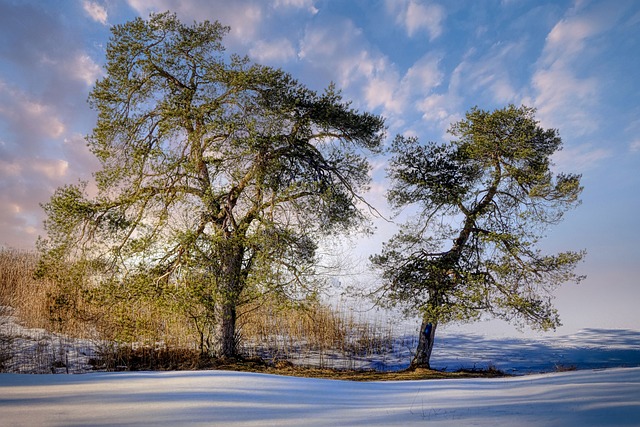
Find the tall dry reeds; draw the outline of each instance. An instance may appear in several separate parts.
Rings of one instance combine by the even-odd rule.
[[[77,279],[55,281],[36,277],[39,256],[35,253],[0,248],[0,307],[9,307],[22,325],[31,328],[41,328],[61,336],[92,340],[101,355],[100,366],[110,369],[132,369],[134,365],[148,369],[207,366],[202,361],[203,342],[206,334],[197,323],[197,317],[174,311],[168,306],[144,299],[111,298],[107,303],[90,297],[89,287]],[[350,368],[357,367],[353,361],[390,351],[393,345],[393,329],[390,324],[373,320],[345,307],[337,308],[316,302],[302,308],[283,305],[266,300],[259,305],[244,307],[238,320],[240,348],[246,356],[257,356],[274,361],[286,360],[301,364]],[[0,342],[0,350],[10,347],[11,336],[5,336]],[[65,364],[54,356],[51,363]],[[0,356],[0,368],[8,355]],[[335,360],[340,360],[343,366],[335,366]]]
[[[31,328],[39,328],[72,336],[84,336],[87,331],[92,329],[81,312],[90,310],[83,301],[80,287],[54,281],[49,279],[35,277],[38,266],[38,254],[31,251],[23,251],[12,249],[0,249],[0,306],[9,306],[22,325]]]
[[[36,305],[42,301],[39,294],[40,289],[33,285],[33,277],[37,263],[37,256],[32,252],[13,250],[15,249],[0,249],[0,305],[14,308],[32,306]],[[33,312],[38,314],[42,311],[42,307],[38,307]]]
[[[316,303],[301,309],[283,309],[267,304],[255,308],[242,318],[241,330],[243,337],[244,351],[249,354],[271,359],[292,361],[304,365],[325,367],[354,368],[358,367],[357,360],[363,360],[375,355],[383,355],[391,352],[394,344],[394,332],[391,324],[382,322],[365,313],[361,313],[343,306],[331,307],[325,304]]]
[[[36,277],[39,258],[36,252],[2,248],[0,254],[0,371],[35,373],[65,372],[82,370],[80,359],[88,359],[92,349],[92,340],[99,338],[95,330],[95,326],[82,312],[89,312],[89,307],[84,302],[80,291],[77,287],[69,286],[47,279]],[[76,338],[88,338],[83,341]]]

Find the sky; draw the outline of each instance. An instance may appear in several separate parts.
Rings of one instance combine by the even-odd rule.
[[[550,252],[587,249],[588,255],[577,271],[588,276],[580,285],[567,285],[558,291],[556,302],[565,326],[558,330],[564,333],[588,327],[617,328],[640,328],[637,305],[640,300],[640,190],[640,55],[640,2],[629,0],[592,0],[554,1],[532,0],[370,0],[0,0],[0,246],[32,249],[38,236],[43,235],[41,203],[46,203],[58,186],[90,179],[100,165],[87,148],[84,139],[95,124],[96,116],[85,100],[96,80],[102,78],[110,27],[153,12],[174,11],[184,23],[214,19],[232,28],[224,43],[229,52],[248,56],[255,62],[284,69],[306,86],[320,91],[333,81],[355,108],[385,116],[389,143],[396,134],[413,135],[425,141],[448,141],[447,128],[473,106],[490,110],[512,104],[535,107],[542,127],[558,129],[565,148],[554,157],[556,171],[582,174],[582,205],[567,214],[562,224],[549,230],[541,248]],[[386,159],[382,156],[373,159],[372,186],[366,198],[389,219],[393,216],[384,199]],[[395,224],[378,219],[376,236],[352,244],[356,260],[380,251],[382,242],[393,234]],[[491,323],[476,328],[501,327]]]

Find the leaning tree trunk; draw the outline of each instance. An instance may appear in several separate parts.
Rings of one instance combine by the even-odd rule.
[[[433,347],[435,334],[437,326],[437,322],[432,322],[428,320],[424,319],[421,325],[418,344],[416,352],[409,369],[423,368],[430,369],[430,359]]]

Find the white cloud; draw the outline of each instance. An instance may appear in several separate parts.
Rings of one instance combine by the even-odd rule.
[[[458,120],[457,109],[457,101],[451,96],[447,94],[435,94],[425,98],[417,103],[418,110],[423,113],[422,117],[425,121],[434,123],[442,132],[444,135],[450,124]]]
[[[470,72],[467,77],[467,84],[478,91],[482,91],[487,90],[494,101],[499,104],[504,104],[516,102],[519,91],[514,87],[512,75],[512,67],[509,65],[522,60],[523,50],[522,42],[517,41],[509,43],[498,43],[493,46],[486,55],[469,67]]]
[[[169,10],[176,13],[179,18],[185,22],[208,20],[212,21],[216,20],[223,24],[231,27],[230,37],[244,44],[253,41],[259,33],[263,18],[265,14],[263,8],[267,7],[266,2],[252,2],[245,0],[228,1],[224,0],[194,0],[190,1],[178,0],[127,0],[131,7],[144,17],[153,12],[163,12]]]
[[[441,69],[440,56],[433,54],[427,55],[410,68],[403,80],[403,87],[413,93],[416,110],[422,113],[422,119],[426,125],[441,133],[441,138],[448,139],[446,131],[452,123],[461,118],[460,111],[472,105],[463,105],[464,100],[473,99],[482,100],[486,103],[493,103],[501,105],[509,103],[516,103],[521,96],[513,81],[515,77],[512,64],[523,59],[524,46],[522,42],[517,40],[507,43],[499,42],[487,49],[471,48],[463,55],[462,59],[448,76]]]
[[[599,126],[596,110],[601,88],[601,84],[597,76],[589,69],[582,65],[592,54],[597,52],[592,42],[615,26],[625,8],[612,8],[604,2],[593,4],[576,2],[576,7],[568,11],[565,17],[557,23],[547,35],[544,48],[531,82],[533,93],[532,97],[528,97],[524,100],[538,109],[538,116],[544,126],[568,128],[572,134],[581,135],[594,131]]]
[[[419,93],[427,93],[436,87],[440,85],[444,76],[439,67],[439,58],[433,55],[426,55],[411,66],[404,77],[402,83],[406,90],[415,91]]]
[[[322,68],[331,74],[331,79],[336,81],[340,88],[347,88],[352,85],[362,85],[365,80],[374,78],[381,73],[384,73],[388,65],[384,57],[376,52],[370,52],[368,42],[362,37],[362,31],[354,25],[352,21],[344,19],[319,24],[306,29],[298,55],[299,58],[316,67]]]
[[[371,81],[368,87],[367,96],[369,108],[374,108],[381,104],[384,108],[386,113],[392,113],[398,115],[406,111],[411,105],[421,102],[424,98],[429,96],[433,90],[441,84],[444,75],[439,67],[439,60],[436,56],[428,54],[421,58],[412,65],[400,80],[398,72],[393,69],[389,70],[382,76]]]
[[[445,9],[441,6],[437,4],[429,2],[422,2],[415,0],[386,0],[387,11],[395,16],[396,22],[405,28],[409,37],[412,37],[420,31],[425,30],[429,35],[431,40],[436,38],[443,32],[442,25],[446,16]]]
[[[301,43],[299,58],[304,63],[322,70],[329,75],[328,80],[336,81],[339,87],[349,91],[353,99],[364,101],[364,106],[369,110],[377,110],[387,118],[387,123],[391,128],[403,126],[409,111],[415,109],[416,104],[432,94],[433,90],[443,82],[444,74],[440,68],[440,57],[430,52],[419,59],[404,73],[385,55],[375,48],[364,38],[362,30],[349,20],[340,20],[308,27]]]
[[[107,25],[108,14],[105,8],[99,4],[95,2],[84,0],[83,3],[83,8],[88,15],[94,20],[104,25]]]
[[[587,170],[595,167],[602,161],[612,156],[612,152],[609,150],[597,148],[590,144],[583,144],[578,146],[564,147],[561,151],[557,152],[553,155],[553,160],[558,170],[569,172],[581,173]]]
[[[448,84],[444,91],[427,94],[418,100],[415,105],[418,112],[422,113],[422,119],[426,125],[433,128],[440,133],[440,138],[447,139],[448,137],[446,132],[452,122],[458,121],[461,117],[459,113],[463,98],[460,94],[466,94],[468,90],[467,68],[469,65],[465,60],[450,73]]]
[[[387,76],[389,78],[378,77],[367,80],[364,89],[364,94],[368,109],[374,109],[382,106],[386,112],[399,113],[403,110],[403,105],[402,100],[397,92],[398,88],[397,76],[393,77]]]
[[[251,41],[256,35],[263,18],[262,8],[257,5],[247,5],[244,7],[240,8],[236,11],[227,15],[226,19],[222,24],[231,26],[231,34],[244,43]],[[211,12],[214,17],[216,12]]]
[[[29,137],[28,139],[41,137],[58,138],[63,134],[65,127],[63,123],[55,114],[51,107],[41,102],[29,98],[27,94],[8,86],[4,82],[0,81],[0,118],[4,117],[9,126],[18,134]]]
[[[555,64],[551,67],[538,70],[533,76],[532,85],[537,95],[531,102],[538,109],[538,117],[545,127],[569,127],[574,134],[581,135],[591,132],[598,127],[597,121],[591,114],[590,110],[595,104],[599,89],[598,82],[595,78],[579,78],[571,68]]]
[[[30,167],[31,170],[36,173],[42,175],[51,180],[56,180],[61,178],[65,176],[69,168],[69,165],[67,161],[59,159],[50,160],[46,159],[38,159],[32,161]]]
[[[640,139],[639,139],[630,143],[629,148],[631,152],[640,152]]]
[[[354,25],[351,20],[340,20],[307,27],[298,56],[302,63],[322,71],[341,88],[349,92],[352,99],[364,101],[364,106],[369,110],[381,109],[383,115],[389,119],[388,124],[399,125],[402,120],[402,115],[414,100],[427,94],[441,80],[442,76],[438,69],[438,61],[435,57],[429,56],[421,59],[403,76],[389,58],[371,46],[363,36],[362,30]]]
[[[97,79],[102,76],[103,73],[101,67],[96,63],[87,54],[78,54],[69,62],[64,65],[68,70],[68,74],[85,83],[89,86],[93,86]]]
[[[315,6],[315,0],[275,0],[274,7],[278,8],[279,7],[290,7],[294,8],[305,9],[309,11],[310,13],[315,14],[319,11]]]
[[[269,42],[262,40],[257,41],[249,51],[249,56],[258,62],[285,62],[296,57],[296,50],[291,41],[284,39]]]
[[[546,56],[552,60],[556,60],[568,57],[570,58],[580,53],[585,47],[586,40],[597,32],[597,28],[593,23],[586,19],[573,18],[575,19],[564,19],[557,23],[548,35],[546,39],[546,47],[545,45]]]

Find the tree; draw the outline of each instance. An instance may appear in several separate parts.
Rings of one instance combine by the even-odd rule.
[[[128,298],[168,294],[196,305],[213,337],[211,352],[220,357],[236,357],[238,307],[250,299],[274,293],[284,298],[302,298],[316,291],[310,278],[315,264],[318,239],[367,226],[366,216],[358,209],[359,193],[369,182],[368,152],[378,152],[385,129],[382,118],[353,110],[330,85],[321,95],[307,88],[282,71],[250,63],[249,59],[225,54],[221,39],[229,28],[208,21],[187,26],[169,12],[115,26],[107,50],[106,76],[96,83],[88,101],[98,113],[97,123],[87,142],[103,166],[96,176],[97,194],[90,198],[84,184],[60,187],[44,207],[47,214],[45,225],[48,236],[41,244],[44,259],[51,263],[82,261],[94,269],[93,279],[103,287],[125,290]]]
[[[552,303],[552,291],[564,282],[582,280],[574,272],[575,266],[584,257],[584,252],[565,252],[546,256],[537,246],[546,228],[560,221],[567,209],[579,204],[580,175],[552,173],[551,155],[561,149],[562,141],[555,129],[542,129],[534,117],[535,109],[511,106],[491,112],[473,108],[466,114],[466,118],[452,125],[448,131],[455,139],[448,144],[429,143],[421,145],[417,138],[397,136],[390,149],[392,155],[388,172],[392,183],[387,195],[390,203],[397,209],[413,206],[417,213],[384,245],[381,253],[371,257],[372,264],[382,271],[383,284],[378,291],[382,301],[389,306],[402,305],[409,313],[419,312],[422,318],[418,348],[411,366],[428,368],[437,326],[442,323],[478,320],[483,314],[544,330],[560,326],[558,314]]]

